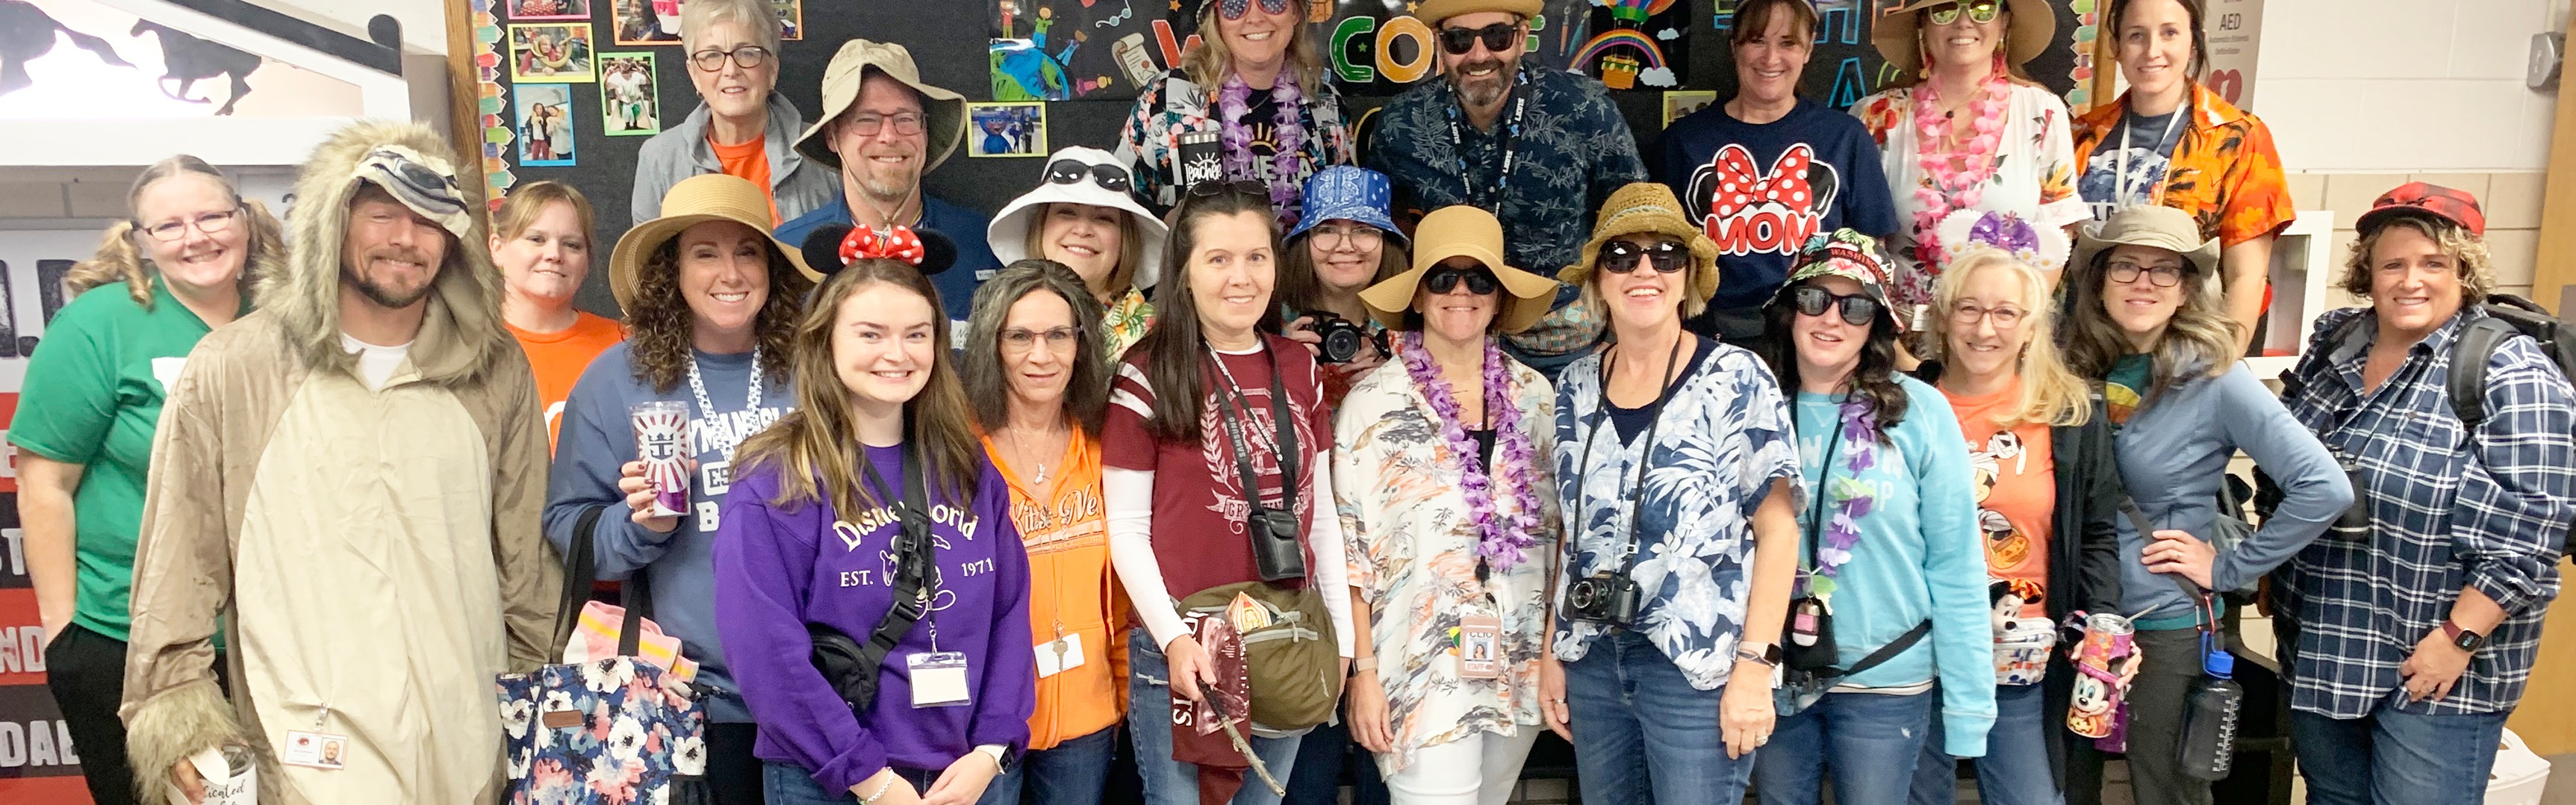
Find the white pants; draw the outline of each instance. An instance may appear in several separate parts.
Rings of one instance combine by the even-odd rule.
[[[1546,729],[1543,725],[1519,725],[1515,737],[1486,731],[1464,739],[1417,750],[1408,766],[1384,779],[1394,805],[1505,805],[1512,795],[1521,770],[1538,734]]]

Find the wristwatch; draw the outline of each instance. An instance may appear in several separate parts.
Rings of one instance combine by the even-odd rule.
[[[1735,655],[1737,659],[1753,661],[1769,667],[1777,667],[1781,661],[1782,649],[1777,643],[1763,643],[1758,651],[1752,648],[1753,644],[1740,644],[1737,648]]]
[[[2487,636],[2462,627],[2447,618],[2441,625],[2442,630],[2455,647],[2473,654],[2479,650],[2487,640]]]

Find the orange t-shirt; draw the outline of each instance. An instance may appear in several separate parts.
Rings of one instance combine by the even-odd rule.
[[[1965,434],[1975,482],[1972,488],[1979,504],[1979,520],[1991,579],[2010,583],[2024,601],[2020,617],[2046,619],[2045,601],[2055,492],[2051,431],[2045,422],[2024,422],[2009,430],[1995,426],[1994,416],[2018,404],[2018,387],[1989,395],[1970,397],[1944,392]]]
[[[507,327],[523,348],[532,367],[546,418],[550,450],[559,431],[560,418],[570,391],[591,362],[606,349],[624,339],[625,332],[619,322],[577,310],[577,320],[572,326],[555,333],[536,333],[513,326]]]
[[[766,157],[765,135],[741,144],[728,145],[715,142],[710,128],[709,144],[716,155],[724,173],[749,180],[760,189],[769,203],[774,227],[782,223],[772,192],[770,165]]]
[[[1102,485],[1101,447],[1076,428],[1063,455],[1045,465],[1046,486],[1035,484],[1035,468],[1010,467],[987,435],[984,442],[988,455],[1010,487],[1011,514],[1027,549],[1031,582],[1028,619],[1037,652],[1068,661],[1078,650],[1080,665],[1036,679],[1036,706],[1031,717],[1030,749],[1045,749],[1117,724],[1124,715],[1127,605],[1110,563]],[[1061,639],[1067,654],[1052,654]]]

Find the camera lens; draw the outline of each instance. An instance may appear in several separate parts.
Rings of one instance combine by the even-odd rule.
[[[1345,325],[1337,327],[1329,327],[1322,333],[1321,346],[1321,356],[1324,362],[1337,363],[1347,363],[1358,355],[1363,337],[1356,327]]]
[[[1587,610],[1593,607],[1598,597],[1598,591],[1589,579],[1576,582],[1569,587],[1568,602],[1571,608],[1577,610]]]

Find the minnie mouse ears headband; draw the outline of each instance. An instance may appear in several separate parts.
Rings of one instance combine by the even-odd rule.
[[[926,276],[941,273],[954,265],[959,254],[953,241],[934,230],[903,227],[881,229],[835,225],[825,225],[811,232],[799,247],[807,266],[827,276],[860,259],[887,259],[913,266]]]

